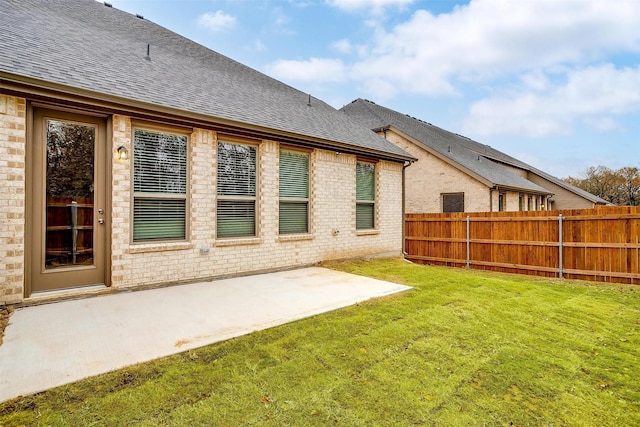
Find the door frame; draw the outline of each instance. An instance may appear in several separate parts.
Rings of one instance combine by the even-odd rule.
[[[97,143],[97,157],[102,159],[100,168],[103,172],[104,210],[104,242],[102,250],[103,254],[103,274],[105,287],[111,287],[111,235],[112,167],[114,155],[111,149],[112,145],[112,116],[101,112],[45,103],[27,101],[26,124],[25,175],[25,186],[27,194],[25,195],[24,276],[24,298],[32,297],[34,291],[32,285],[32,270],[34,263],[39,263],[41,255],[34,247],[32,243],[34,238],[34,208],[35,204],[34,195],[35,178],[34,151],[35,126],[39,125],[36,121],[35,110],[47,111],[52,114],[82,116],[100,119],[104,134],[102,148]],[[82,291],[83,287],[71,287],[42,292],[63,292]],[[86,287],[92,287],[89,283]]]

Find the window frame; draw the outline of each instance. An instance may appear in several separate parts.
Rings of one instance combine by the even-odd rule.
[[[357,159],[355,169],[356,198],[355,203],[355,228],[357,232],[377,229],[378,222],[377,215],[377,186],[378,169],[377,162],[365,159]],[[360,164],[373,166],[373,177],[371,181],[373,186],[371,190],[373,197],[372,199],[358,199],[358,180],[359,174],[358,169]],[[358,227],[358,206],[371,206],[371,214],[372,222],[371,227]]]
[[[226,135],[219,135],[215,142],[216,146],[216,222],[215,231],[216,229],[216,239],[224,240],[243,239],[252,239],[258,237],[259,233],[259,208],[258,204],[260,153],[259,147],[261,142],[238,138]],[[221,189],[220,182],[220,144],[225,144],[249,147],[253,149],[255,153],[255,162],[253,165],[254,178],[253,176],[253,196],[226,194],[220,194]],[[235,202],[233,201],[252,202],[253,206],[253,234],[220,234],[220,202]]]
[[[190,239],[190,185],[191,173],[190,169],[191,159],[190,142],[192,130],[169,126],[161,126],[149,123],[132,121],[131,126],[131,157],[130,161],[131,173],[131,201],[130,222],[131,226],[130,239],[130,244],[135,245],[141,245],[171,243],[188,242]],[[185,178],[184,182],[185,188],[183,193],[153,192],[144,192],[136,191],[135,177],[136,175],[136,150],[135,145],[137,131],[144,131],[159,134],[164,134],[177,136],[185,138],[184,160],[185,166]],[[136,203],[139,200],[155,200],[159,201],[184,200],[184,237],[170,237],[148,238],[135,239]]]
[[[278,152],[278,234],[281,236],[289,236],[297,234],[311,234],[311,230],[311,173],[312,159],[311,152],[307,150],[285,146],[280,146]],[[282,156],[283,152],[296,154],[305,156],[307,159],[307,168],[306,172],[307,176],[307,197],[294,197],[282,195]],[[282,231],[282,212],[281,208],[283,203],[304,204],[306,207],[306,230]]]
[[[507,205],[506,207],[507,201],[507,193],[502,191],[498,193],[498,212],[502,212],[506,211]]]

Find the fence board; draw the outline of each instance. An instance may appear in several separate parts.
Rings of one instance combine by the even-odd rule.
[[[636,284],[640,283],[640,207],[598,207],[585,210],[428,214],[407,214],[405,224],[405,247],[408,259],[418,262],[441,265],[460,266],[506,272],[586,280],[615,282]],[[560,216],[562,216],[562,236],[560,236]]]

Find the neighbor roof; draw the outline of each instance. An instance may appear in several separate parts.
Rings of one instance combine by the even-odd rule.
[[[355,152],[365,152],[396,160],[413,160],[409,154],[319,100],[185,38],[145,19],[92,0],[2,0],[0,18],[0,82],[31,82],[35,78],[44,87],[51,83],[65,87],[142,103],[206,116],[214,122],[221,119],[227,123],[242,124],[322,143],[352,146]]]
[[[575,193],[594,203],[600,203],[609,204],[605,200],[567,183],[491,147],[472,140],[468,138],[445,130],[421,120],[384,107],[367,100],[358,99],[340,109],[347,115],[372,129],[381,129],[387,127],[392,127],[416,140],[428,149],[437,152],[442,158],[446,158],[499,187],[508,187],[547,194],[551,192],[519,175],[505,166],[510,166],[534,173],[559,186]]]

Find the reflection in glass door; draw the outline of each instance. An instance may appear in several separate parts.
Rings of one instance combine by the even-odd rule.
[[[79,265],[93,265],[94,223],[94,165],[96,130],[94,126],[76,124],[55,120],[47,120],[46,151],[46,206],[45,269],[51,269]]]
[[[106,233],[107,226],[105,213],[106,131],[104,118],[45,109],[34,108],[33,121],[33,136],[30,148],[30,212],[28,232],[30,236],[28,293],[72,288],[105,283]]]

